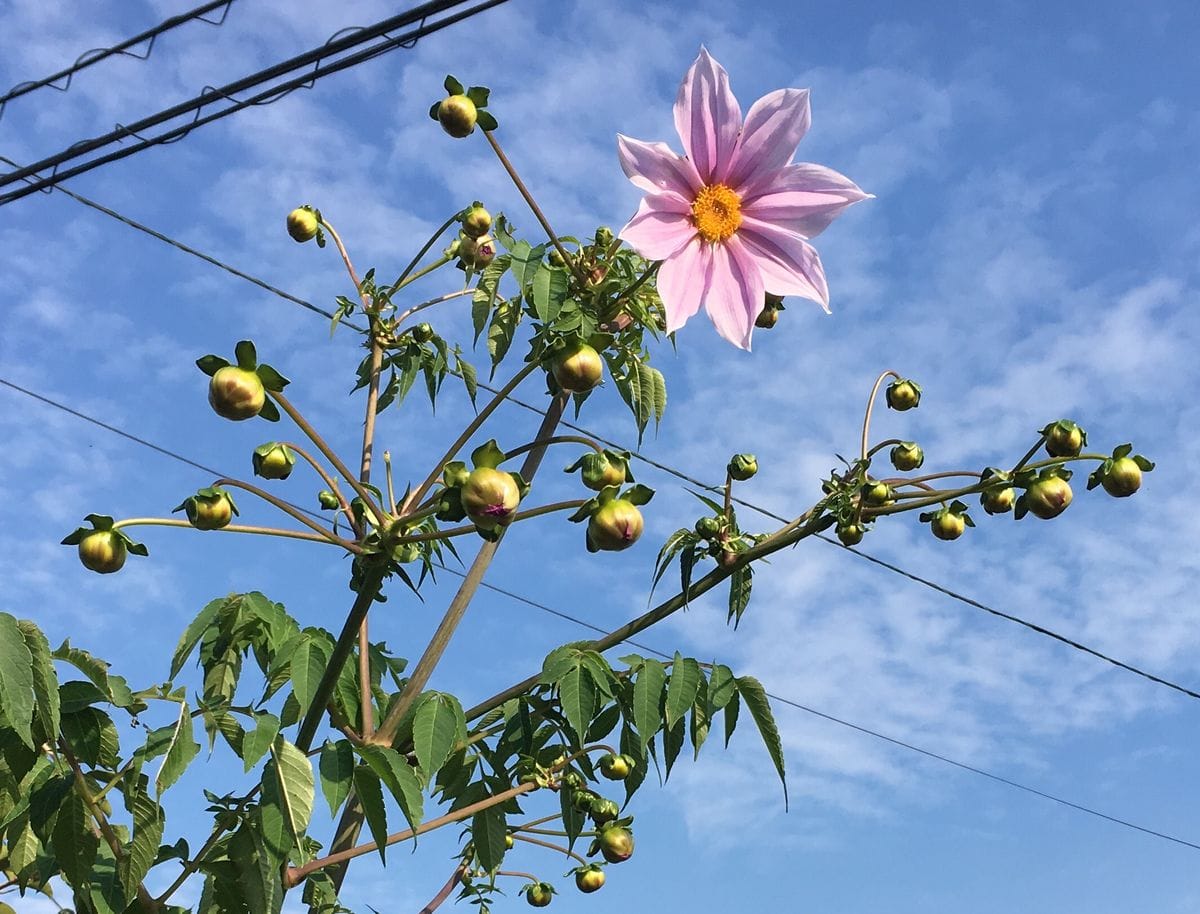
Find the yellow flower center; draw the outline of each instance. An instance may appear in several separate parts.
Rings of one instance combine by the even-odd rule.
[[[733,190],[724,184],[704,186],[696,196],[692,206],[693,221],[699,234],[708,242],[721,242],[732,236],[741,224],[740,206],[741,200]]]

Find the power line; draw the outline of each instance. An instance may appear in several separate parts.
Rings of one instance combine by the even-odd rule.
[[[819,710],[791,699],[767,691],[768,697],[777,702],[816,717],[937,761],[1063,806],[1148,835],[1199,851],[1200,844],[1120,818],[1041,790],[870,728]],[[163,455],[216,476],[223,474],[167,448],[155,444],[0,377],[0,384],[155,451]],[[606,634],[603,628],[548,605],[484,581],[481,587],[598,633]],[[643,643],[627,640],[627,644],[667,660],[672,659],[672,655]],[[442,564],[441,569],[460,577],[465,577],[464,573]],[[308,509],[289,503],[308,514],[320,517]]]
[[[51,189],[60,182],[154,146],[178,141],[197,128],[252,106],[271,104],[298,88],[309,88],[319,79],[365,62],[398,47],[413,47],[418,40],[503,3],[508,0],[489,0],[432,22],[427,19],[462,4],[465,0],[434,0],[366,28],[357,28],[347,35],[340,32],[320,47],[219,88],[207,87],[197,97],[126,126],[122,125],[102,136],[78,142],[58,153],[0,176],[0,187],[33,177],[25,186],[0,196],[0,206],[42,190]],[[314,68],[300,76],[275,85],[248,98],[239,100],[233,95],[310,65]],[[60,171],[60,165],[117,143],[131,136],[140,141]],[[322,60],[381,35],[386,39],[361,51],[323,66]],[[194,117],[189,121],[153,137],[142,137],[143,132],[190,113]],[[202,117],[201,109],[225,101],[229,105]],[[387,32],[417,23],[421,25],[400,35],[390,36]],[[39,177],[37,173],[51,168],[50,177]]]
[[[1199,692],[1132,665],[1036,623],[998,609],[853,547],[846,547],[824,534],[815,534],[822,541],[964,604],[1020,626],[1133,674],[1196,699],[1200,699]],[[255,285],[281,298],[331,320],[334,313],[280,289],[256,277],[185,244],[82,195],[60,186],[55,188],[76,201]],[[563,419],[560,424],[618,450],[626,451],[643,463],[699,488],[720,493],[721,488],[704,482],[584,427]],[[788,523],[790,519],[734,495],[734,502],[776,522]],[[517,406],[543,416],[545,411],[510,394],[505,399]],[[477,382],[480,388],[495,394],[499,391],[485,382]],[[360,331],[365,329],[345,320],[344,324]],[[0,161],[12,162],[0,156]]]
[[[218,27],[224,23],[234,0],[213,0],[184,13],[169,18],[148,30],[110,47],[89,50],[80,55],[72,65],[44,78],[18,83],[0,97],[0,119],[2,119],[7,105],[10,101],[45,87],[50,87],[62,92],[68,91],[76,74],[91,66],[116,55],[130,56],[140,60],[146,60],[151,56],[157,36],[189,22],[198,21]],[[205,17],[217,9],[221,9],[220,18],[214,20]],[[143,54],[131,49],[143,44],[147,44]],[[54,85],[64,78],[67,82],[62,86]]]

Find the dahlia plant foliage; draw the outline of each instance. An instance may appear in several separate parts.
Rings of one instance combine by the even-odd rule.
[[[639,434],[664,418],[667,382],[651,360],[702,307],[728,342],[749,350],[753,328],[774,328],[787,295],[830,305],[825,273],[811,241],[844,209],[871,196],[829,167],[791,161],[810,124],[808,91],[784,88],[760,98],[743,117],[724,70],[703,48],[683,80],[674,111],[682,150],[618,136],[618,164],[646,197],[618,234],[602,226],[583,236],[558,235],[503,150],[488,91],[450,78],[430,114],[448,136],[491,146],[537,222],[527,239],[476,200],[455,211],[391,282],[376,268],[360,274],[339,234],[321,210],[303,205],[286,217],[292,239],[336,248],[354,293],[337,299],[334,329],[361,334],[365,354],[354,375],[365,415],[362,448],[353,460],[338,453],[303,414],[304,382],[293,385],[246,340],[196,360],[218,418],[286,427],[249,455],[256,481],[218,478],[161,515],[123,519],[93,513],[64,539],[90,571],[109,575],[148,551],[139,528],[166,527],[289,538],[328,547],[331,562],[350,557],[348,610],[336,631],[300,626],[284,607],[258,591],[218,596],[200,610],[149,683],[131,683],[102,659],[67,641],[53,649],[36,622],[0,612],[0,862],[6,890],[64,896],[77,912],[278,912],[292,892],[313,912],[345,911],[339,896],[353,862],[444,827],[461,836],[458,855],[427,888],[430,912],[446,901],[546,907],[563,891],[597,892],[635,855],[635,795],[651,773],[668,776],[687,742],[697,755],[712,730],[756,729],[782,781],[782,743],[763,686],[749,673],[675,654],[670,662],[612,650],[717,587],[727,588],[730,624],[746,613],[760,560],[826,530],[853,547],[883,518],[913,512],[940,540],[956,540],[973,524],[965,499],[978,498],[985,513],[1053,519],[1072,503],[1071,464],[1092,466],[1088,484],[1120,498],[1134,493],[1152,464],[1127,446],[1092,454],[1083,429],[1067,419],[1047,423],[1025,454],[979,470],[921,471],[926,457],[916,441],[871,440],[871,415],[878,399],[897,412],[919,406],[921,386],[891,370],[881,373],[868,397],[860,442],[821,485],[821,498],[778,530],[743,530],[733,492],[758,472],[751,453],[731,456],[724,485],[699,496],[700,511],[663,542],[647,590],[678,580],[677,592],[608,635],[557,647],[530,676],[472,704],[428,685],[508,530],[516,523],[579,523],[587,551],[622,551],[641,538],[654,491],[633,478],[632,453],[557,428],[568,405],[578,410],[608,381],[627,405]],[[396,479],[386,450],[377,461],[376,417],[406,407],[419,379],[432,400],[460,387],[475,407],[474,419],[414,479]],[[388,598],[399,604],[460,555],[469,567],[429,643],[401,645],[408,660],[369,636],[370,611]],[[162,797],[199,758],[204,737],[211,751],[234,754],[257,781],[247,792],[203,791],[212,824],[205,834],[182,835],[168,826]],[[529,431],[493,421],[496,408],[526,380],[548,387],[541,426]],[[551,454],[563,454],[579,496],[559,503],[538,499],[538,473]],[[475,350],[439,336],[437,314],[470,304]],[[441,270],[447,294],[417,303],[406,287]],[[486,359],[504,383],[486,400],[472,358]],[[312,813],[323,802],[337,825],[319,830]],[[176,679],[198,665],[200,683],[192,689]]]

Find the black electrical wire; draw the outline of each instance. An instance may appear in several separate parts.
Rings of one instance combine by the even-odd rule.
[[[2,119],[7,105],[10,101],[45,87],[49,87],[64,92],[68,91],[76,74],[87,68],[116,55],[130,56],[140,60],[146,60],[151,56],[157,36],[192,21],[198,21],[218,27],[224,23],[234,0],[213,0],[186,12],[169,18],[155,26],[113,46],[89,50],[80,55],[72,65],[44,78],[18,83],[0,97],[0,119]],[[219,19],[205,18],[208,14],[221,9]],[[131,49],[143,44],[147,44],[143,54]],[[61,86],[55,84],[65,79],[66,83]]]
[[[26,185],[0,196],[0,206],[37,192],[51,189],[60,182],[154,146],[178,141],[197,128],[249,107],[271,104],[298,88],[312,86],[318,79],[357,65],[400,47],[411,47],[420,39],[501,4],[508,0],[489,0],[434,21],[428,21],[430,17],[462,4],[465,0],[433,0],[400,15],[332,39],[321,47],[219,88],[207,87],[195,98],[93,139],[81,141],[61,152],[0,176],[0,187],[26,180]],[[315,64],[312,70],[244,99],[236,99],[234,95],[310,65]],[[60,171],[60,165],[115,144],[130,137],[140,141]],[[352,55],[324,65],[323,59],[381,35],[386,35],[384,40]],[[191,121],[152,137],[142,137],[143,132],[189,113],[194,115]],[[387,32],[419,22],[418,26],[398,36],[386,36]],[[227,101],[228,106],[201,117],[201,109]],[[37,173],[51,169],[49,177],[40,177]]]
[[[1057,804],[1148,835],[1195,850],[1200,850],[1200,844],[1120,818],[1041,790],[873,729],[816,709],[791,699],[767,692],[770,699],[824,720],[934,760]],[[172,450],[162,447],[0,377],[0,384],[29,397],[74,416],[187,465],[219,477],[224,475]],[[601,634],[607,634],[604,629],[580,618],[514,592],[482,581],[483,588]],[[667,660],[673,656],[643,643],[627,640],[627,644]],[[466,576],[460,571],[441,564],[441,569],[460,577]],[[289,505],[316,517],[321,515],[288,502]]]

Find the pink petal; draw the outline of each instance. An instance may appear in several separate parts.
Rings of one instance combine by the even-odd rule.
[[[743,200],[742,213],[757,220],[779,226],[810,239],[822,231],[848,206],[873,196],[864,192],[852,181],[834,170],[815,164],[799,163],[783,168],[758,196]]]
[[[675,123],[685,151],[705,184],[716,183],[725,172],[737,146],[737,141],[742,122],[740,107],[729,87],[727,72],[703,48],[682,82],[674,108]]]
[[[809,89],[780,89],[763,96],[751,108],[727,174],[727,184],[736,189],[749,188],[758,177],[780,170],[790,161],[810,124]]]
[[[672,194],[652,194],[643,198],[635,215],[619,232],[619,237],[631,245],[638,254],[650,260],[665,260],[672,257],[697,234],[690,218],[690,206]]]
[[[676,154],[664,143],[648,143],[618,134],[618,154],[622,169],[634,185],[652,194],[673,193],[690,200],[703,184],[693,164],[687,159]]]
[[[705,309],[722,337],[742,349],[749,350],[755,319],[764,306],[764,280],[754,256],[735,235],[722,244],[712,245],[712,273],[704,299]]]
[[[682,327],[699,309],[708,291],[712,266],[711,247],[697,235],[671,258],[662,264],[657,277],[657,288],[666,312],[666,332],[673,333]]]
[[[792,295],[811,299],[821,304],[825,311],[829,312],[829,297],[825,274],[816,250],[799,235],[786,229],[750,218],[744,217],[736,238],[740,240],[761,274],[766,291],[783,296]]]

